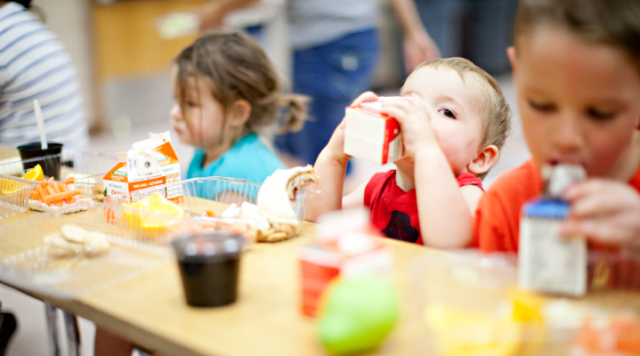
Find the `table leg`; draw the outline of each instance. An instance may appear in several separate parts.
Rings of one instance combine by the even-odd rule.
[[[68,350],[68,356],[81,356],[80,339],[78,324],[76,316],[67,312],[62,310],[66,334]]]
[[[57,336],[58,335],[57,318],[57,308],[51,304],[45,301],[45,311],[47,326],[47,331],[49,340],[50,354],[54,356],[60,356],[60,349]]]

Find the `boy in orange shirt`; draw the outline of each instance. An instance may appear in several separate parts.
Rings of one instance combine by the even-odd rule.
[[[523,128],[532,158],[520,167],[501,176],[480,200],[473,225],[473,244],[486,252],[501,251],[518,252],[520,213],[523,204],[541,194],[542,184],[540,170],[543,166],[561,163],[580,164],[586,171],[588,179],[573,185],[564,192],[564,198],[571,204],[570,216],[559,228],[563,236],[584,236],[590,240],[591,248],[600,249],[615,246],[640,246],[640,133],[638,129],[640,110],[640,2],[617,0],[523,0],[520,4],[516,21],[513,47],[508,49],[518,93],[518,100]]]

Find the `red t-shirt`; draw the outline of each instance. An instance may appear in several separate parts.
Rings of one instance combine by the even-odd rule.
[[[424,245],[420,232],[417,201],[415,188],[405,193],[396,183],[396,169],[385,172],[375,174],[366,185],[364,196],[364,205],[369,208],[372,224],[388,237],[395,239]],[[463,173],[456,177],[460,187],[467,185],[475,185],[482,189],[482,180],[469,173]]]
[[[520,214],[522,206],[528,201],[540,195],[542,191],[542,179],[538,168],[532,160],[528,160],[523,165],[500,176],[480,199],[475,215],[473,225],[473,237],[472,244],[485,252],[518,252]],[[640,193],[640,168],[630,180],[628,184]]]

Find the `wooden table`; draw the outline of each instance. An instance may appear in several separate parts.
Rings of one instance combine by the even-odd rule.
[[[302,316],[299,310],[299,265],[297,257],[298,248],[312,239],[314,224],[302,223],[303,231],[300,237],[280,243],[256,245],[242,256],[238,301],[233,305],[215,308],[194,308],[186,305],[176,263],[170,263],[136,278],[71,300],[55,300],[39,295],[34,296],[94,322],[98,326],[132,340],[139,345],[171,355],[326,355],[315,334],[314,322]],[[418,257],[445,253],[411,244],[384,238],[383,243],[391,249],[394,257],[392,279],[400,294],[402,302],[402,314],[400,322],[375,355],[403,355],[416,353],[416,340],[422,337],[422,328],[411,307],[414,300],[409,287],[409,265]],[[28,248],[40,243],[42,237],[19,234],[0,234],[0,246],[14,246],[0,250],[0,259],[15,252],[15,247]],[[587,298],[592,303],[630,305],[640,312],[640,299],[637,294],[623,293],[600,293]],[[0,221],[0,225],[21,220],[38,212],[25,212]]]
[[[93,321],[96,325],[128,338],[147,348],[162,351],[170,355],[259,355],[266,354],[289,355],[321,355],[325,354],[315,335],[314,323],[299,313],[299,273],[297,251],[300,245],[306,243],[313,237],[314,224],[302,223],[303,232],[301,237],[275,244],[258,244],[242,256],[238,302],[230,306],[215,308],[194,308],[186,305],[176,263],[170,263],[141,276],[90,294],[83,295],[74,300],[54,300],[38,294],[34,297],[45,300],[69,312]],[[405,301],[409,299],[405,292],[408,263],[419,255],[437,252],[415,245],[389,240],[383,240],[394,252],[393,280]],[[381,354],[407,354],[412,347],[410,323],[401,323],[377,353]],[[18,244],[30,249],[42,238],[33,236],[0,236],[0,244],[6,246]],[[9,217],[9,221],[17,221],[39,213],[27,212]],[[9,253],[15,253],[15,248],[0,250],[0,259]]]

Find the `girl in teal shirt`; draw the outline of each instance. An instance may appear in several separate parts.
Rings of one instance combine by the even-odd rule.
[[[187,173],[187,178],[218,176],[245,179],[260,184],[276,170],[285,167],[270,147],[266,146],[259,134],[260,131],[276,122],[283,108],[287,108],[280,133],[299,130],[306,118],[306,98],[298,95],[282,95],[277,76],[266,55],[254,40],[238,32],[216,31],[207,33],[181,52],[175,59],[172,69],[172,85],[177,101],[170,113],[172,127],[182,142],[195,146],[196,150]]]

